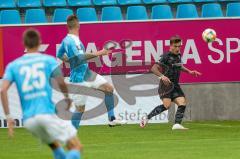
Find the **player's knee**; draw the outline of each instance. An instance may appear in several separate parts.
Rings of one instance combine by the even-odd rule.
[[[187,101],[185,100],[182,101],[178,103],[180,104],[177,105],[182,105],[186,106],[187,105]]]
[[[75,138],[70,139],[67,144],[67,148],[70,150],[74,150],[72,149],[82,151],[83,147],[83,145],[82,145],[77,137],[73,137]]]
[[[61,146],[60,143],[56,142],[52,142],[54,143],[49,144],[49,146],[52,150],[56,149]]]
[[[82,143],[81,145],[79,141],[78,143],[76,143],[73,145],[72,145],[71,149],[78,150],[78,151],[82,151],[83,148]]]
[[[181,104],[185,106],[187,105],[187,101],[185,101]]]
[[[166,103],[168,104],[163,104],[166,109],[169,109],[171,106],[171,104]]]
[[[76,105],[76,111],[83,113],[85,110],[85,105]]]
[[[106,85],[105,89],[105,93],[109,93],[112,94],[114,90],[113,86],[111,85]]]
[[[163,101],[163,104],[166,109],[169,109],[171,106],[171,101]]]

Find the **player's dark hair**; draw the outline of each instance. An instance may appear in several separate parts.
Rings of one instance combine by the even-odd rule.
[[[79,21],[76,15],[70,15],[69,17],[68,15],[67,21],[67,25],[69,29],[72,29],[78,26]]]
[[[176,35],[174,37],[173,35],[170,39],[170,45],[178,43],[182,41],[183,40],[179,37],[181,36]]]
[[[35,48],[39,46],[41,42],[40,34],[36,29],[30,28],[31,29],[27,29],[24,33],[23,36],[23,40],[25,47],[29,48],[30,49]]]

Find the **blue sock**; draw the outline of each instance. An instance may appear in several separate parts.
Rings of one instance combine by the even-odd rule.
[[[54,158],[55,159],[66,159],[66,156],[65,151],[62,147],[58,147],[60,148],[57,148],[53,150]]]
[[[108,117],[110,121],[115,120],[114,109],[114,98],[113,94],[109,94],[105,93],[105,103],[108,113]]]
[[[80,124],[81,118],[83,113],[81,112],[74,112],[72,118],[71,122],[72,120],[72,124],[77,130],[80,126]]]
[[[80,156],[80,152],[76,150],[70,150],[67,154],[66,159],[80,159],[81,157]]]

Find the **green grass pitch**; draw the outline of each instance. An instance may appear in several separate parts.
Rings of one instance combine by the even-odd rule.
[[[223,122],[188,122],[184,123],[185,126],[190,128],[190,130],[184,131],[171,131],[171,124],[149,124],[146,128],[142,129],[137,125],[127,125],[119,127],[110,128],[107,126],[82,126],[80,129],[78,134],[84,146],[84,152],[82,158],[85,159],[240,159],[240,121],[225,121]],[[52,155],[50,150],[47,146],[43,145],[29,133],[23,129],[15,129],[15,136],[12,140],[7,137],[7,129],[0,129],[0,159],[51,159]]]

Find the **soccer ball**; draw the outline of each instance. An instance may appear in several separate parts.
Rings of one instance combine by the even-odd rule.
[[[215,41],[217,35],[216,34],[215,30],[208,28],[209,29],[205,29],[202,34],[202,37],[204,41],[208,43],[211,42]]]

